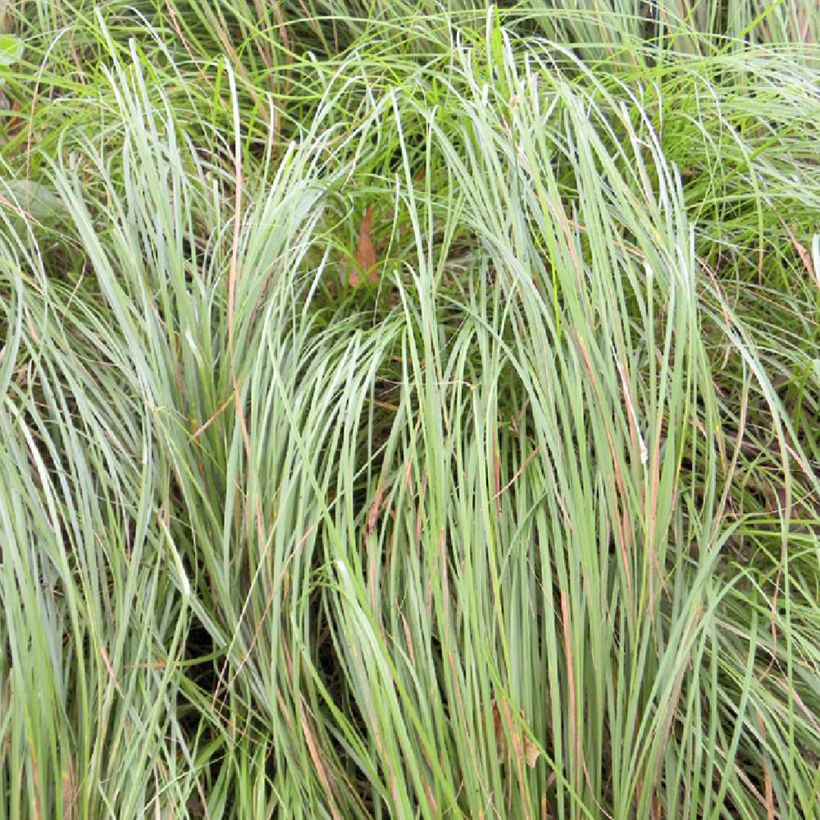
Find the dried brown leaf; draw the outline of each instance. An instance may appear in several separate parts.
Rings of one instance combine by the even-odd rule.
[[[372,285],[377,283],[377,260],[372,235],[372,228],[373,206],[369,205],[365,213],[360,229],[355,260],[356,268],[349,274],[348,282],[351,287],[358,287],[365,277]]]
[[[533,768],[537,762],[539,751],[522,726],[514,722],[510,708],[506,702],[502,701],[500,710],[497,701],[493,700],[492,705],[494,732],[499,762],[503,762],[508,756],[510,752],[507,740],[508,734],[512,741],[512,753],[520,761],[524,761],[529,768]],[[519,711],[520,716],[523,720],[523,711]]]
[[[811,255],[807,249],[796,237],[784,220],[780,219],[781,223],[786,231],[805,268],[809,274],[814,280],[816,284],[820,287],[820,271],[815,271]]]

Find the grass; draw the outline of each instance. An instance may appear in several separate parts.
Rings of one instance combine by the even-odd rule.
[[[820,486],[818,312],[820,306],[818,20],[804,0],[587,4],[432,2],[28,0],[3,9],[0,207],[0,602],[0,817],[246,817],[803,818],[817,816],[820,750]]]

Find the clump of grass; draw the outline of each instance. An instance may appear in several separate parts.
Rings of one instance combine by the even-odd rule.
[[[820,117],[814,19],[805,3],[623,4],[581,13],[554,3],[488,10],[473,3],[98,3],[23,3],[3,21],[26,48],[6,74],[0,241],[0,390],[0,817],[262,816],[355,817],[811,817],[817,810],[818,721],[818,333],[817,151],[811,124]]]

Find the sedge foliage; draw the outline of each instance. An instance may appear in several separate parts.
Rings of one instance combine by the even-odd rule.
[[[217,0],[28,0],[4,9],[0,215],[0,818],[201,817],[808,818],[818,814],[820,517],[818,421],[820,280],[817,19],[811,2],[657,2],[475,4],[426,0]],[[352,276],[360,259],[377,259],[373,276]]]

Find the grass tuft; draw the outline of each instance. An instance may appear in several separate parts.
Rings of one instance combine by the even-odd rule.
[[[820,713],[820,445],[818,437],[820,279],[817,14],[805,0],[575,4],[304,0],[28,1],[0,11],[0,818],[223,817],[809,818],[817,814]]]

